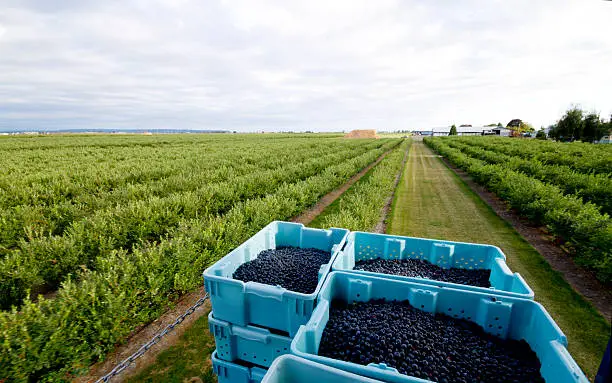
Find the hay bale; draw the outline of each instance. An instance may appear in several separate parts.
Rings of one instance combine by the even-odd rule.
[[[353,130],[344,136],[344,138],[350,138],[348,139],[357,138],[364,138],[375,139],[379,138],[376,133],[376,130]]]

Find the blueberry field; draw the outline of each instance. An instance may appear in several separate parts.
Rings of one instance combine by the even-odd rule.
[[[536,140],[514,140],[506,138],[473,137],[427,139],[426,143],[452,163],[468,172],[474,179],[508,202],[510,206],[536,224],[544,225],[563,242],[564,246],[577,262],[592,270],[600,281],[608,284],[612,283],[612,194],[612,145],[596,145],[585,143],[558,143]]]
[[[400,139],[364,140],[343,140],[333,135],[274,135],[62,136],[0,139],[0,307],[0,376],[17,381],[62,380],[81,373],[121,342],[138,326],[157,318],[174,299],[200,285],[203,269],[271,221],[291,219],[386,152],[397,147]]]
[[[550,266],[541,254],[452,171],[442,160],[448,161],[508,203],[516,215],[546,229],[567,255],[609,288],[612,276],[612,225],[610,215],[612,146],[487,137],[432,138],[423,142],[400,137],[348,140],[337,134],[187,134],[179,135],[58,135],[0,138],[0,382],[94,381],[109,370],[110,356],[179,302],[202,286],[202,272],[274,220],[290,221],[312,212],[304,223],[311,228],[344,228],[350,230],[496,245],[507,255],[507,267],[520,274],[567,337],[569,352],[592,381],[610,335],[610,319],[568,284],[563,274]],[[526,342],[500,339],[473,322],[448,311],[431,317],[407,301],[373,300],[357,304],[333,300],[318,355],[358,364],[386,363],[402,373],[439,382],[466,381],[542,381],[539,358]],[[197,311],[198,318],[177,331],[183,335],[140,369],[127,373],[117,381],[142,382],[215,382],[210,355],[215,349],[215,338],[209,332],[207,304]],[[285,245],[263,251],[234,270],[230,279],[283,287],[293,292],[310,294],[317,288],[321,267],[330,261],[331,252]],[[490,288],[490,270],[444,269],[420,259],[387,260],[373,259],[356,262],[355,270]]]

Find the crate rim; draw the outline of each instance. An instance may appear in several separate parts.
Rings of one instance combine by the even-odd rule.
[[[499,254],[494,258],[502,258],[506,262],[507,258],[503,250],[498,246],[486,243],[474,243],[459,241],[450,240],[435,238],[426,238],[422,237],[408,236],[385,233],[378,233],[359,231],[350,231],[347,237],[344,245],[342,250],[344,250],[349,242],[349,238],[353,237],[357,234],[362,234],[386,237],[414,239],[417,240],[432,241],[451,244],[455,244],[475,246],[494,249],[499,250]]]
[[[348,237],[352,232],[348,229],[333,227],[327,229],[313,228],[308,227],[302,223],[276,220],[272,221],[228,253],[210,266],[206,268],[202,274],[203,279],[222,280],[227,283],[232,283],[241,286],[244,293],[247,286],[256,286],[265,289],[276,289],[284,295],[292,297],[311,299],[316,299],[328,275],[337,256],[341,250],[346,245]],[[222,260],[232,252],[247,246],[250,239],[268,229],[268,227],[277,224],[290,224],[299,226],[310,229],[316,230],[327,231],[332,229],[345,231],[343,238],[338,244],[332,246],[330,253],[330,261],[320,267],[329,266],[329,271],[325,277],[319,280],[314,292],[309,294],[293,291],[285,288],[279,285],[271,285],[252,281],[246,282],[229,277],[213,275],[210,271],[215,268],[218,262]]]
[[[269,378],[269,374],[279,368],[279,364],[287,363],[288,360],[291,364],[295,362],[305,364],[311,367],[326,370],[331,370],[335,373],[340,375],[346,378],[346,382],[356,381],[353,379],[357,378],[359,382],[368,383],[372,383],[381,382],[381,381],[373,378],[359,375],[351,372],[303,358],[293,354],[286,354],[276,358],[269,368],[261,383],[267,382]]]
[[[332,265],[331,271],[349,272],[361,275],[371,276],[396,280],[403,280],[409,282],[422,283],[419,281],[429,281],[424,283],[452,288],[465,289],[469,291],[482,292],[488,294],[497,294],[501,296],[507,296],[534,300],[535,293],[520,273],[511,270],[507,263],[507,257],[503,250],[498,246],[490,244],[473,243],[440,239],[408,236],[384,233],[375,233],[360,231],[351,231],[347,237],[346,242],[341,250],[337,255]],[[434,279],[415,277],[410,277],[392,274],[379,273],[362,270],[348,269],[340,267],[340,261],[342,257],[348,256],[346,251],[349,246],[356,243],[355,237],[358,235],[372,236],[386,238],[416,240],[456,245],[474,246],[485,249],[491,249],[497,251],[492,260],[499,259],[503,261],[510,275],[516,278],[526,293],[517,292],[499,289],[492,286],[488,288],[470,285],[464,285],[452,282],[439,281]]]

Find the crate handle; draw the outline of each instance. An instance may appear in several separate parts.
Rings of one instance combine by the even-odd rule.
[[[265,344],[269,343],[269,338],[270,332],[265,329],[252,329],[244,328],[237,326],[232,326],[232,334],[248,340],[257,342]]]
[[[255,282],[246,282],[246,293],[249,294],[255,295],[262,298],[273,299],[282,302],[284,293],[285,293],[286,289],[280,286],[275,286],[267,285]]]

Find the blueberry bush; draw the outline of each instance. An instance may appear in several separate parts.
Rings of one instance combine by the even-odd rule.
[[[408,153],[412,141],[406,140],[396,149],[390,153],[363,178],[355,184],[338,199],[336,209],[331,209],[330,213],[326,211],[312,224],[319,228],[338,227],[354,230],[369,231],[373,229],[381,219],[382,209],[394,190],[396,177],[402,169],[403,161]]]
[[[577,262],[593,270],[599,280],[607,284],[612,283],[612,218],[597,204],[585,200],[578,194],[568,194],[563,187],[537,178],[519,169],[515,169],[507,162],[490,162],[476,157],[476,152],[450,146],[453,139],[432,138],[424,140],[428,145],[452,163],[468,172],[477,182],[483,185],[503,199],[520,214],[528,218],[534,223],[547,226],[553,234],[563,239]],[[575,169],[584,169],[578,159],[573,157],[574,165],[569,154],[554,153],[549,156],[556,159],[557,165],[571,166]],[[612,156],[601,158],[590,154],[585,148],[584,158],[589,158],[594,167],[591,173],[604,174],[598,165],[612,160]],[[509,144],[513,147],[521,143],[526,142],[527,152],[541,141],[514,140],[510,139],[504,140],[496,139],[500,142],[520,142]],[[583,144],[592,147],[594,152],[603,153],[608,149],[599,149],[597,145]],[[549,143],[545,142],[544,149],[551,144],[555,149],[560,145],[575,145],[571,144]],[[576,157],[580,152],[571,148],[567,151]],[[537,156],[548,159],[548,155],[533,154],[532,158]],[[487,138],[477,138],[474,142],[483,141]],[[460,142],[467,142],[464,138]],[[546,160],[542,162],[553,162]]]
[[[9,225],[21,216],[12,210],[31,210],[36,218],[22,222],[22,229],[11,231],[19,238],[3,237],[0,258],[0,288],[5,310],[0,312],[0,380],[23,382],[34,381],[70,381],[121,343],[139,326],[156,319],[176,298],[200,285],[203,270],[273,220],[286,220],[297,215],[387,151],[397,146],[401,140],[339,140],[336,136],[302,135],[171,135],[146,137],[100,136],[13,138],[0,140],[0,151],[14,155],[2,155],[3,172],[0,176],[0,201],[20,199],[20,203],[6,202],[0,225]],[[53,297],[29,298],[41,286],[56,290]]]

